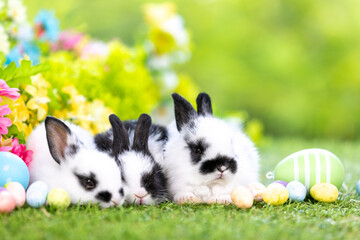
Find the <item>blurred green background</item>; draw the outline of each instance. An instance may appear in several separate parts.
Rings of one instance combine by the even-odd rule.
[[[246,110],[252,118],[256,118],[263,122],[266,134],[274,136],[299,136],[309,138],[325,138],[356,139],[360,132],[360,0],[320,0],[316,1],[296,0],[175,0],[179,13],[183,16],[190,31],[194,42],[192,59],[179,70],[190,75],[202,91],[208,92],[212,97],[214,104],[222,111]],[[94,37],[105,40],[119,38],[124,42],[131,45],[138,41],[143,29],[143,15],[141,6],[148,1],[134,0],[65,0],[59,1],[37,0],[23,0],[27,7],[29,19],[33,19],[35,15],[41,8],[54,9],[63,29],[73,28],[84,30]]]

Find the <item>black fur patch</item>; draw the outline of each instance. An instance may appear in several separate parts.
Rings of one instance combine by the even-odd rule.
[[[86,175],[78,174],[74,172],[74,174],[78,179],[81,186],[87,191],[93,191],[97,186],[98,180],[97,182],[96,175],[93,173],[91,171],[89,175]]]
[[[190,151],[192,163],[195,164],[199,163],[200,162],[202,157],[206,150],[209,146],[204,140],[205,139],[200,139],[194,142],[187,142],[187,147]]]
[[[75,155],[79,150],[79,146],[75,144],[71,144],[69,145],[68,154],[71,155]]]
[[[165,127],[159,125],[153,124],[150,128],[150,137],[152,136],[159,135],[159,136],[156,140],[156,141],[161,142],[166,142],[168,139],[168,133]]]
[[[237,165],[236,161],[232,158],[227,157],[218,155],[217,157],[211,160],[207,160],[202,163],[200,169],[200,173],[204,174],[208,174],[217,171],[217,168],[221,168],[223,166],[230,170],[233,174],[234,173],[237,171]]]
[[[111,198],[112,198],[112,194],[110,192],[106,191],[102,191],[98,193],[97,192],[96,198],[101,201],[106,202],[110,202]]]
[[[104,152],[112,152],[113,140],[113,134],[112,129],[111,129],[103,133],[101,133],[96,135],[94,140],[96,145],[97,149]]]
[[[122,196],[120,197],[124,197],[124,189],[122,187],[119,191],[119,194]]]
[[[167,179],[163,173],[159,165],[155,163],[155,165],[150,173],[146,174],[143,175],[141,179],[141,184],[152,197],[153,198],[157,199],[158,204],[159,203],[164,201],[168,198],[167,185]]]

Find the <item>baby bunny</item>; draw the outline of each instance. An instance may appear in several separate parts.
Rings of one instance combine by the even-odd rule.
[[[182,204],[187,202],[194,203],[206,202],[210,204],[215,203],[227,204],[231,203],[231,199],[230,194],[233,188],[238,185],[245,185],[250,182],[258,180],[258,163],[259,159],[257,151],[254,145],[249,138],[244,135],[240,130],[213,116],[210,97],[205,93],[199,94],[196,100],[197,104],[197,113],[188,101],[178,94],[172,94],[175,107],[175,122],[168,127],[169,135],[169,139],[166,145],[162,166],[169,181],[169,190],[175,202]]]
[[[166,200],[168,196],[167,187],[167,181],[159,165],[155,162],[152,154],[150,153],[148,145],[149,135],[151,130],[160,134],[161,130],[157,129],[151,128],[151,117],[146,114],[142,114],[137,121],[125,122],[123,123],[116,115],[112,115],[109,117],[112,127],[109,131],[99,134],[95,137],[95,142],[99,150],[109,152],[109,146],[112,144],[120,146],[120,150],[115,158],[120,162],[124,185],[125,183],[125,201],[129,204],[147,205],[160,203]],[[157,134],[153,134],[153,136],[157,136]],[[162,157],[162,149],[161,151],[161,159]]]
[[[87,131],[71,123],[66,124],[58,119],[53,117],[47,117],[44,123],[41,124],[32,132],[27,141],[27,148],[33,150],[33,160],[29,167],[30,175],[30,182],[41,180],[48,184],[49,189],[57,188],[61,188],[67,191],[70,195],[71,203],[76,204],[99,203],[100,206],[105,208],[124,204],[124,191],[121,179],[121,174],[116,163],[113,158],[106,154],[95,149],[93,138]]]

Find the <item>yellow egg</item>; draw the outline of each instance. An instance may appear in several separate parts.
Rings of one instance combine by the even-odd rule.
[[[234,204],[235,205],[240,208],[244,209],[251,208],[253,204],[254,200],[253,196],[249,189],[246,189],[248,188],[242,186],[238,186],[233,189],[231,193],[231,198]]]
[[[56,208],[67,208],[70,204],[70,197],[68,193],[64,190],[59,188],[53,188],[49,193],[47,197],[47,200],[50,206],[52,206]]]
[[[249,189],[253,196],[255,201],[258,202],[264,201],[263,200],[263,194],[266,188],[264,185],[258,182],[253,182],[247,185],[248,190]]]
[[[313,198],[314,199],[320,202],[333,202],[337,200],[339,193],[337,187],[329,183],[319,183],[315,185],[310,189],[310,194]]]
[[[282,185],[278,183],[271,183],[266,189],[263,194],[263,199],[265,202],[266,203],[270,205],[281,205],[285,203],[288,199],[289,198],[289,194],[286,188]]]

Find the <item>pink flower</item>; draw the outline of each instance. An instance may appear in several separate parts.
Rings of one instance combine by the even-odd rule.
[[[25,163],[28,167],[29,166],[32,160],[33,151],[31,150],[26,151],[26,147],[24,144],[20,144],[19,146],[19,140],[16,138],[14,138],[12,142],[12,147],[11,152],[16,155],[20,157]]]
[[[84,39],[85,38],[83,34],[72,31],[64,31],[62,32],[61,32],[60,36],[57,42],[52,46],[52,50],[54,51],[61,50],[66,50],[70,51],[71,50],[75,50],[76,48]]]
[[[11,113],[11,111],[8,107],[8,105],[3,105],[1,106],[0,107],[0,134],[7,134],[8,132],[8,126],[9,128],[12,124],[11,120],[2,116],[7,115]]]
[[[15,100],[19,98],[20,97],[20,93],[18,93],[19,89],[15,88],[9,88],[9,87],[3,79],[0,79],[0,96],[8,97],[9,98],[13,100]]]

